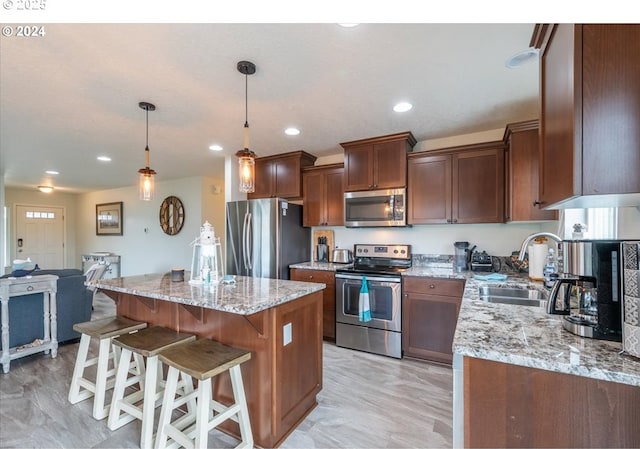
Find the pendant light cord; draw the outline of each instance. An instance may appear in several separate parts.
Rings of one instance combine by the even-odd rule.
[[[148,134],[149,136],[148,127],[148,116],[149,108],[148,105],[145,109],[146,113],[146,139],[145,158],[146,168],[149,169],[150,167],[150,152],[148,142]]]
[[[248,80],[248,76],[245,72],[245,127],[248,127]]]
[[[149,110],[147,106],[146,111],[146,147],[148,151],[148,134],[149,136],[148,129],[148,114]]]

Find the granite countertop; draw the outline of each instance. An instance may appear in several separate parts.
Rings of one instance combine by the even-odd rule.
[[[578,337],[561,328],[561,316],[547,314],[544,307],[536,307],[491,303],[485,302],[479,299],[478,288],[483,285],[544,289],[541,282],[530,281],[522,276],[509,276],[506,281],[479,281],[473,278],[473,273],[455,274],[450,270],[441,277],[467,278],[466,284],[453,343],[453,352],[461,355],[517,365],[632,385],[640,387],[640,360],[621,353],[622,343]],[[427,275],[439,277],[435,272]]]
[[[325,262],[321,262],[313,261],[311,262],[305,262],[293,264],[289,265],[289,268],[304,269],[312,270],[331,271],[335,272],[335,270],[353,266],[352,264],[348,264]]]
[[[293,300],[325,288],[326,284],[237,276],[235,284],[213,284],[209,286],[197,285],[190,285],[188,281],[178,282],[171,282],[169,274],[146,274],[141,275],[91,281],[85,282],[86,286],[95,286],[103,290],[107,290],[189,305],[200,306],[205,308],[243,315],[250,315]],[[185,279],[188,279],[189,273],[185,273]]]

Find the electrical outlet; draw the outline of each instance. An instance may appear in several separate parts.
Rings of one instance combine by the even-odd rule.
[[[288,323],[283,326],[283,346],[285,346],[291,343],[292,341],[292,323]]]

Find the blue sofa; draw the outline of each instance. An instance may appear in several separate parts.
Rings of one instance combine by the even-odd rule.
[[[77,269],[60,269],[58,270],[39,270],[33,273],[33,276],[49,274],[58,276],[57,285],[57,337],[59,344],[80,338],[80,334],[73,330],[74,324],[91,320],[93,293],[84,286],[85,277],[82,271]],[[13,297],[9,302],[10,332],[9,338],[11,347],[27,344],[38,338],[43,338],[43,293]],[[0,278],[10,277],[5,275]]]

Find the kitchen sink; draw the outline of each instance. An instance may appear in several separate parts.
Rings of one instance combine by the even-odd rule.
[[[479,299],[487,302],[538,307],[542,304],[540,303],[547,300],[547,294],[540,290],[509,287],[481,286],[479,288]]]

